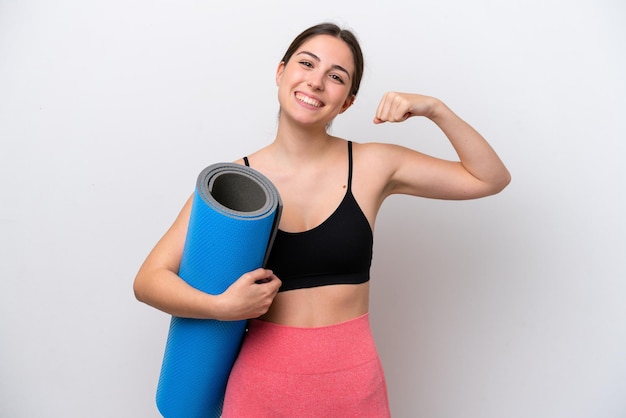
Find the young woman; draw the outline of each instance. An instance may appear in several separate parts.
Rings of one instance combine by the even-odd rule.
[[[191,197],[174,223],[147,258],[134,280],[137,299],[175,316],[224,320],[249,319],[249,330],[228,382],[223,417],[388,417],[389,411],[385,382],[368,321],[370,267],[376,214],[387,195],[402,194],[441,199],[473,199],[498,193],[511,181],[508,171],[485,139],[438,99],[417,94],[386,92],[375,112],[373,123],[400,122],[415,116],[427,117],[440,128],[456,151],[459,161],[446,161],[400,146],[381,143],[357,143],[329,135],[327,126],[354,103],[363,71],[363,58],[359,44],[352,33],[333,24],[319,24],[304,31],[292,43],[277,68],[276,79],[280,112],[275,141],[241,160],[269,178],[278,189],[284,205],[279,230],[266,268],[246,273],[221,295],[210,295],[190,287],[177,275],[190,213]]]

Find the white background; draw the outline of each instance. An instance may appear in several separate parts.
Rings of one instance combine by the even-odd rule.
[[[393,141],[447,158],[452,156],[450,146],[429,121],[414,119],[395,125],[374,126],[371,121],[380,96],[391,89],[438,96],[488,138],[510,169],[514,181],[501,195],[460,203],[392,196],[383,207],[377,223],[372,288],[372,323],[387,375],[393,417],[456,418],[617,418],[626,416],[626,274],[625,187],[626,7],[621,0],[430,1],[312,2],[277,1],[0,0],[0,417],[155,417],[154,396],[170,317],[135,301],[131,283],[143,258],[174,219],[203,167],[247,155],[272,140],[278,111],[273,72],[290,40],[305,27],[328,19],[353,29],[361,40],[367,64],[363,86],[354,107],[335,121],[333,133],[356,141]]]

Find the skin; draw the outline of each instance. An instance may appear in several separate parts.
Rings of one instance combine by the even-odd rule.
[[[281,110],[276,137],[273,142],[249,156],[251,165],[269,178],[279,190],[284,207],[279,228],[289,232],[305,231],[321,224],[337,207],[345,195],[348,170],[347,141],[327,134],[326,126],[353,104],[354,98],[350,93],[351,78],[354,71],[353,57],[349,48],[342,40],[326,35],[318,35],[304,42],[288,62],[279,64],[276,73],[276,82]],[[373,118],[374,125],[403,122],[412,117],[426,117],[438,126],[448,139],[459,157],[458,161],[442,160],[405,147],[384,143],[353,143],[353,166],[352,192],[373,229],[378,211],[385,198],[393,194],[404,194],[437,199],[474,199],[498,193],[510,182],[510,175],[500,159],[483,137],[438,99],[418,94],[387,92],[382,98]],[[348,320],[366,313],[369,308],[369,284],[324,286],[277,293],[281,280],[269,270],[259,269],[245,274],[220,295],[208,295],[189,286],[177,275],[190,213],[191,197],[171,227],[150,253],[138,272],[134,284],[135,296],[141,301],[176,316],[225,320],[258,318],[285,325],[307,327],[328,325]]]

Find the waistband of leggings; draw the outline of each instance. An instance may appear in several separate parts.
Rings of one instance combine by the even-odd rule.
[[[282,325],[260,320],[250,320],[248,326],[248,332],[245,338],[239,361],[245,362],[247,366],[294,374],[312,374],[323,373],[353,368],[361,364],[378,359],[378,355],[369,322],[369,314],[366,313],[356,318],[336,324],[319,327],[294,327]]]

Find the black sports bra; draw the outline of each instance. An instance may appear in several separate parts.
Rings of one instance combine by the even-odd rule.
[[[283,281],[279,291],[283,291],[337,284],[359,284],[369,281],[373,242],[373,234],[369,223],[354,197],[351,190],[352,170],[352,144],[349,140],[348,147],[349,168],[347,190],[343,199],[334,212],[320,225],[307,231],[294,233],[278,230],[265,268],[271,269]],[[248,158],[244,158],[245,163],[249,166]]]

